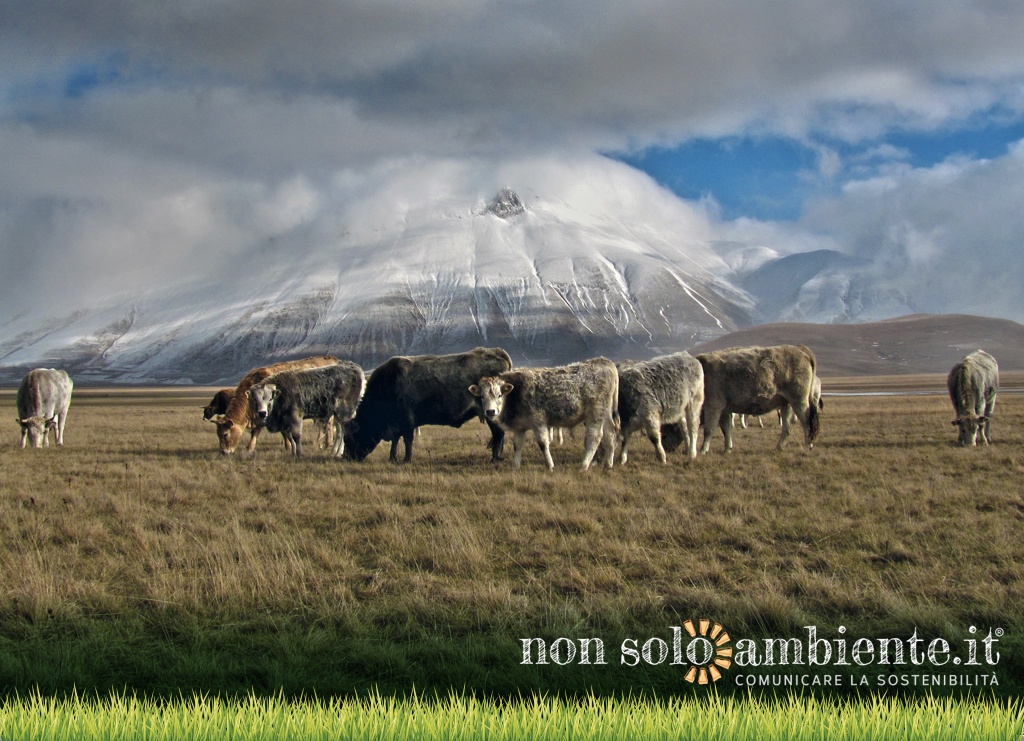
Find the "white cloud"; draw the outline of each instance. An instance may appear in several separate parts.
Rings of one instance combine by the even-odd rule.
[[[440,2],[208,0],[156,4],[117,0],[73,0],[65,3],[18,3],[7,9],[0,33],[0,248],[6,269],[0,287],[8,304],[44,291],[68,303],[122,283],[217,269],[267,249],[272,240],[326,238],[356,214],[364,221],[403,203],[403,190],[420,179],[396,180],[405,166],[476,183],[475,199],[490,197],[491,178],[528,165],[540,169],[551,156],[580,162],[580,177],[594,177],[593,152],[678,142],[699,134],[781,133],[803,139],[860,141],[897,128],[935,128],[958,124],[997,106],[1015,116],[1024,112],[1024,6],[1014,0],[965,3],[949,0],[784,0],[777,2],[664,3],[659,0],[566,0],[561,2],[446,0]],[[1020,149],[987,164],[953,161],[929,170],[911,169],[897,152],[877,151],[836,199],[815,205],[799,224],[719,223],[712,202],[692,205],[693,218],[680,225],[690,239],[747,241],[784,253],[833,246],[881,261],[886,254],[937,267],[965,250],[1018,265]],[[922,268],[919,288],[931,307],[957,292],[956,280]],[[835,150],[821,146],[814,176],[828,181],[844,172]]]
[[[827,230],[841,251],[871,260],[880,272],[880,278],[909,292],[920,311],[977,313],[1024,320],[1019,296],[1023,278],[1024,214],[1018,205],[1024,201],[1024,145],[1018,143],[1007,156],[983,162],[956,157],[929,168],[903,167],[897,172],[850,184],[839,196],[814,204],[796,228],[813,233]]]

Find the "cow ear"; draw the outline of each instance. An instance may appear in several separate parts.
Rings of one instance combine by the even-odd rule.
[[[468,388],[469,393],[474,396],[478,397],[482,395],[481,391],[478,385],[474,384]]]
[[[510,383],[504,382],[501,387],[502,396],[507,396],[513,390],[514,386]]]

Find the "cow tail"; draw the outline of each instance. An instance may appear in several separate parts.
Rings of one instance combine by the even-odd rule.
[[[812,444],[816,440],[820,432],[820,415],[817,405],[813,404],[809,404],[808,418],[809,440]]]

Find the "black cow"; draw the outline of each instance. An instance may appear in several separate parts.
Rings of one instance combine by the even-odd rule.
[[[484,376],[497,375],[512,368],[511,358],[504,349],[478,347],[468,352],[445,355],[395,356],[386,361],[371,373],[355,419],[346,429],[345,458],[364,460],[382,440],[391,441],[390,460],[397,463],[398,442],[401,438],[405,444],[404,462],[411,461],[414,432],[417,427],[425,425],[460,427],[468,420],[480,417],[479,409],[468,388]],[[492,422],[488,422],[492,435],[489,445],[492,451],[492,460],[500,460],[505,432]]]
[[[231,400],[234,396],[235,388],[225,388],[216,392],[210,403],[203,408],[203,414],[204,420],[209,420],[216,416],[226,412]]]

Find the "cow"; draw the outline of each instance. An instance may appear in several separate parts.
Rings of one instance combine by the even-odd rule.
[[[37,448],[49,444],[48,434],[50,430],[54,431],[56,445],[62,446],[66,419],[72,396],[73,382],[65,370],[39,368],[30,371],[22,380],[17,392],[16,401],[18,415],[17,420],[21,428],[21,448],[25,448],[27,444]]]
[[[204,421],[209,421],[216,415],[224,414],[235,392],[235,388],[223,388],[216,393],[210,403],[203,408]],[[320,438],[319,442],[323,449],[331,448],[335,445],[333,419],[323,423],[318,420],[314,423],[318,426]],[[291,439],[282,434],[286,450],[292,451]]]
[[[251,386],[250,399],[256,419],[262,420],[269,432],[281,432],[291,444],[292,453],[297,457],[302,455],[301,442],[303,419],[313,419],[325,426],[332,417],[335,430],[334,456],[341,456],[344,448],[344,426],[354,418],[365,387],[365,379],[361,367],[352,361],[342,361],[335,365],[305,370],[282,372]]]
[[[805,445],[810,449],[820,432],[819,408],[812,400],[816,375],[816,360],[811,350],[802,345],[781,345],[770,347],[753,347],[735,348],[699,354],[697,358],[704,370],[705,394],[703,417],[705,432],[701,453],[708,453],[714,429],[720,426],[724,435],[726,452],[732,451],[732,413],[759,415],[788,406],[803,429]],[[777,448],[783,447],[789,434],[792,415],[784,413]]]
[[[244,431],[249,430],[251,435],[248,445],[248,452],[255,449],[256,439],[263,427],[262,422],[253,416],[249,396],[250,389],[255,384],[278,373],[337,364],[339,359],[329,356],[317,356],[298,360],[282,362],[252,370],[242,379],[236,388],[225,412],[212,417],[210,421],[216,424],[220,450],[225,455],[232,454],[241,441]]]
[[[582,423],[585,428],[585,451],[581,469],[588,470],[600,444],[605,446],[606,465],[612,468],[619,423],[617,410],[619,381],[615,364],[604,357],[563,366],[550,368],[527,368],[507,371],[496,376],[485,376],[467,389],[476,398],[482,417],[513,433],[515,469],[520,467],[526,433],[532,430],[543,453],[548,470],[554,469],[550,448],[551,429],[557,427],[573,427]]]
[[[619,442],[621,446],[620,462],[627,463],[629,439],[633,432],[642,429],[653,444],[661,463],[667,463],[667,456],[662,440],[662,425],[679,423],[687,446],[687,454],[692,460],[697,454],[701,410],[704,399],[704,373],[700,362],[687,352],[679,352],[641,362],[624,361],[617,364],[619,380],[618,413],[620,420]]]
[[[444,355],[396,356],[384,362],[372,372],[367,380],[365,392],[354,421],[346,426],[345,458],[363,461],[383,439],[391,442],[390,460],[397,464],[399,439],[404,441],[404,463],[412,461],[414,430],[422,425],[440,425],[458,428],[472,418],[481,418],[474,398],[465,390],[483,376],[500,374],[512,368],[511,356],[503,349],[478,347],[468,352]],[[489,445],[493,461],[500,460],[505,432],[492,422],[487,422],[492,434]]]
[[[204,420],[209,421],[215,416],[223,414],[227,411],[227,408],[234,394],[234,388],[224,388],[216,392],[212,399],[203,409],[203,416]]]
[[[953,366],[947,377],[947,387],[956,416],[952,424],[958,428],[958,445],[963,446],[974,446],[979,443],[991,444],[990,426],[998,389],[998,365],[993,356],[980,349],[967,355]]]

